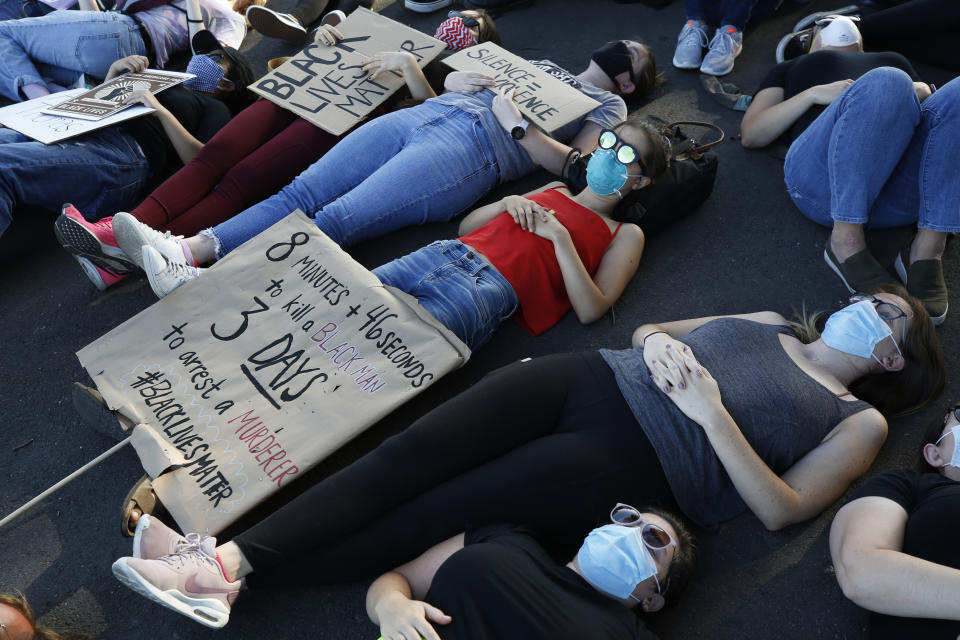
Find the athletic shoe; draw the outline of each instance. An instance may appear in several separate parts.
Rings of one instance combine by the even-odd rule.
[[[862,250],[852,255],[842,262],[838,261],[831,248],[828,240],[824,253],[824,259],[827,264],[840,278],[844,285],[851,294],[861,292],[872,293],[878,285],[891,283],[895,282],[888,272],[881,266],[867,249]]]
[[[680,32],[672,63],[676,68],[685,69],[695,69],[700,67],[703,57],[703,51],[708,42],[705,22],[697,20],[688,20]]]
[[[726,75],[733,70],[735,58],[742,52],[742,32],[730,25],[719,27],[709,45],[709,50],[703,59],[700,69],[701,73],[717,76]]]
[[[322,19],[320,24],[322,25],[335,27],[348,17],[342,10],[333,10],[326,14]]]
[[[781,39],[776,48],[775,57],[776,62],[780,63],[794,59],[809,52],[813,41],[814,28],[808,28],[803,30],[786,35]]]
[[[133,541],[133,557],[140,559],[156,559],[179,552],[183,546],[189,544],[188,539],[165,525],[157,518],[145,513],[138,519]]]
[[[228,622],[231,608],[240,590],[241,580],[232,582],[227,579],[215,551],[216,540],[210,536],[201,540],[198,534],[190,533],[177,552],[157,559],[120,558],[112,566],[113,573],[119,581],[139,594],[188,617],[208,627],[221,628]]]
[[[909,244],[898,253],[894,263],[896,272],[910,294],[921,301],[935,325],[940,325],[945,320],[948,310],[948,293],[943,274],[942,261],[938,259],[919,260],[909,263],[910,248]]]
[[[199,276],[205,269],[195,267],[179,262],[168,261],[159,251],[150,246],[146,245],[142,249],[142,259],[147,277],[152,289],[159,299],[164,297],[183,284]]]
[[[84,273],[92,283],[96,286],[98,290],[103,291],[114,284],[127,277],[127,274],[119,274],[108,269],[105,269],[96,265],[88,258],[75,255],[73,257],[79,264]]]
[[[111,218],[106,218],[94,223],[88,222],[72,204],[64,204],[54,226],[55,236],[64,249],[78,258],[82,257],[94,265],[118,275],[128,273],[137,270],[137,265],[131,261],[118,245],[113,232]]]
[[[246,12],[246,18],[254,29],[263,35],[282,39],[292,43],[302,45],[306,40],[307,30],[294,16],[274,11],[264,6],[251,5]]]
[[[160,252],[167,260],[183,263],[187,262],[180,242],[183,236],[172,236],[169,231],[162,233],[141,222],[128,213],[120,212],[113,217],[113,229],[117,243],[129,259],[135,263],[140,269],[144,269],[142,258],[142,246],[149,246]]]
[[[421,13],[429,13],[451,5],[454,0],[435,0],[431,1],[411,0],[405,0],[404,5],[406,9]]]
[[[860,13],[860,8],[856,5],[849,5],[839,9],[830,11],[821,11],[810,14],[799,21],[793,28],[793,32],[798,32],[814,25],[819,20],[831,15],[852,15]]]

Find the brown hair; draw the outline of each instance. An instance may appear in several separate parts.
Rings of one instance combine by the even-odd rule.
[[[689,583],[694,572],[698,554],[698,546],[696,538],[681,518],[671,512],[655,508],[648,507],[640,510],[655,514],[668,522],[674,530],[677,536],[676,549],[669,567],[668,579],[662,586],[662,592],[665,602],[664,608],[671,606],[677,602]]]
[[[502,44],[499,32],[493,19],[487,11],[483,9],[471,9],[478,14],[477,18],[478,22],[478,30],[477,43],[493,42],[498,45]]]
[[[670,151],[669,144],[662,130],[656,125],[643,116],[635,113],[631,115],[613,129],[618,132],[624,128],[628,128],[643,133],[649,143],[647,152],[643,154],[640,159],[648,177],[653,179],[661,175],[670,164]]]
[[[21,614],[26,620],[33,632],[32,640],[65,640],[63,636],[37,623],[33,612],[25,597],[22,593],[18,592],[14,595],[0,593],[0,604],[9,606]]]

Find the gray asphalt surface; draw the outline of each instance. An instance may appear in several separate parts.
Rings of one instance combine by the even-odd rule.
[[[747,151],[731,140],[719,147],[720,169],[714,194],[699,211],[650,239],[639,271],[612,314],[585,328],[570,313],[560,324],[535,340],[510,322],[468,364],[365,433],[234,528],[234,532],[359,455],[494,368],[522,358],[568,350],[627,346],[632,329],[645,322],[772,309],[787,315],[798,308],[833,310],[845,300],[845,289],[820,258],[827,233],[795,211],[782,185],[782,162],[765,151]],[[122,451],[0,532],[0,590],[22,588],[48,625],[105,638],[299,638],[372,640],[379,634],[363,613],[364,584],[280,591],[241,597],[225,630],[213,632],[131,593],[112,577],[110,563],[129,552],[130,541],[119,534],[121,500],[142,471],[132,451]],[[136,279],[100,295],[52,237],[53,214],[23,210],[0,244],[0,395],[7,418],[0,437],[0,514],[8,513],[115,442],[84,424],[71,403],[72,381],[88,381],[73,352],[156,301],[144,279]],[[771,534],[749,513],[724,525],[718,533],[701,535],[702,559],[697,579],[681,606],[648,622],[663,638],[859,638],[865,636],[868,615],[844,599],[831,573],[826,532],[839,503],[818,518]],[[731,137],[738,133],[740,114],[721,108],[701,89],[698,75],[670,67],[675,39],[684,19],[681,1],[657,11],[640,4],[616,4],[610,0],[538,0],[533,7],[510,12],[497,20],[506,46],[524,58],[548,58],[578,73],[596,47],[610,39],[638,37],[651,45],[669,81],[640,110],[668,120],[704,120],[720,124]],[[802,15],[843,3],[816,1],[801,6],[786,0],[779,13],[747,33],[744,51],[727,80],[752,93],[773,61],[775,43]],[[924,425],[940,416],[948,400],[960,397],[953,380],[941,401],[914,416],[892,421],[889,439],[869,474],[913,463]],[[455,237],[456,222],[406,230],[361,245],[352,254],[371,268],[435,239]],[[262,75],[267,58],[294,52],[291,46],[250,34],[244,45]],[[874,254],[889,265],[909,229],[869,234]],[[383,13],[430,33],[445,14],[419,15],[394,4]],[[959,346],[954,317],[939,330],[947,358],[955,362]],[[944,262],[950,291],[960,291],[956,248],[950,245]],[[519,193],[549,181],[542,172],[509,189]],[[929,77],[940,84],[949,77],[929,69]],[[429,465],[429,451],[410,466]],[[292,5],[292,0],[276,0],[279,10]]]

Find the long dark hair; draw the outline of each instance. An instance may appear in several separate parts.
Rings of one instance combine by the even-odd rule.
[[[668,522],[677,534],[676,549],[669,567],[668,580],[663,586],[662,594],[665,601],[665,608],[676,604],[687,587],[694,573],[698,555],[698,544],[696,538],[680,517],[671,512],[656,508],[648,507],[640,510],[655,514]]]

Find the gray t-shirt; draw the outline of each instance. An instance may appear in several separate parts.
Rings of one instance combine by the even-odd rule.
[[[496,94],[488,88],[472,94],[448,92],[430,100],[438,103],[457,107],[477,116],[492,145],[500,171],[500,182],[506,182],[533,172],[537,167],[523,148],[499,123],[490,108]],[[604,128],[611,128],[625,120],[627,113],[626,105],[621,97],[578,79],[550,61],[529,61],[535,65],[601,103],[598,107],[552,133],[553,138],[566,144],[573,140],[586,121],[594,122]]]
[[[682,340],[717,381],[724,405],[751,446],[775,474],[780,475],[811,450],[842,420],[871,406],[865,402],[842,400],[801,370],[782,347],[778,334],[789,332],[786,327],[769,325],[742,319],[726,318],[711,321],[694,330]],[[601,350],[601,355],[613,370],[620,389],[637,420],[654,447],[678,504],[687,516],[704,528],[713,528],[747,509],[701,427],[683,414],[663,391],[653,383],[643,359],[643,348],[616,351]]]

